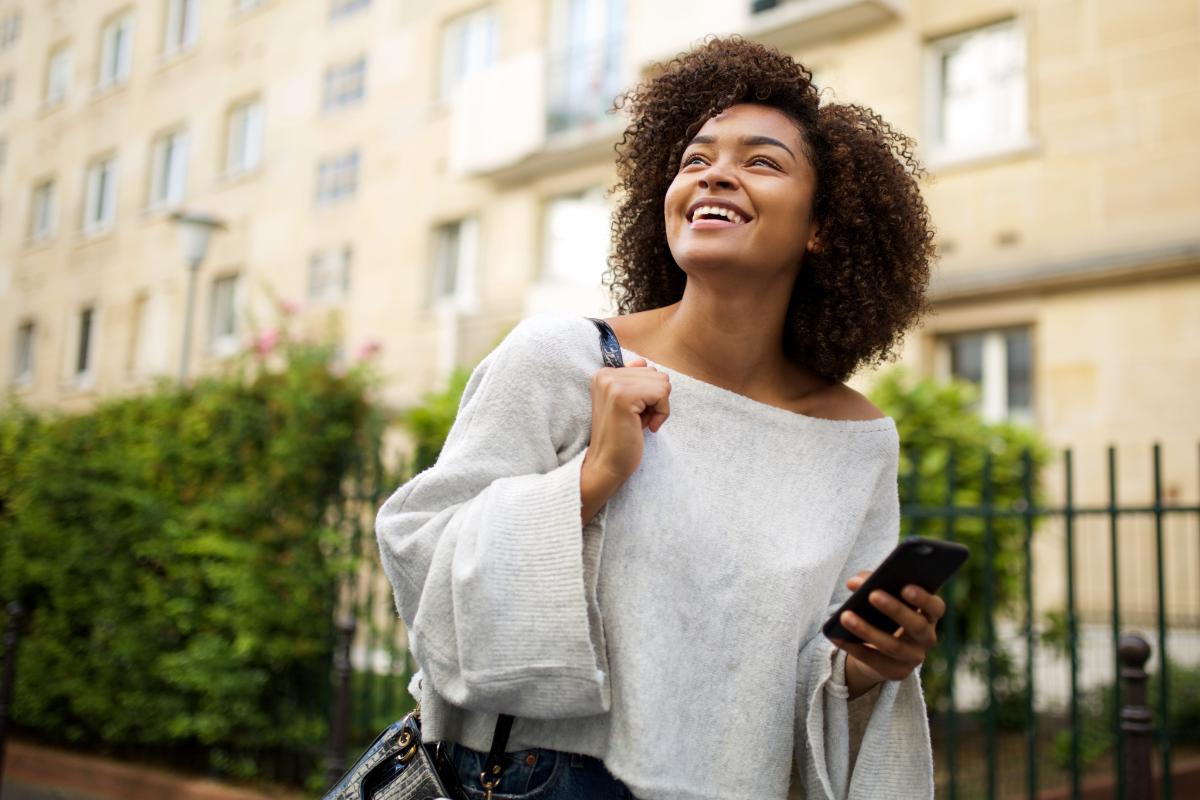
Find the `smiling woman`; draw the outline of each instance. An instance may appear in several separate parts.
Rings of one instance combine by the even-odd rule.
[[[615,243],[608,280],[622,315],[667,306],[683,297],[689,247],[670,205],[702,184],[707,188],[724,180],[721,198],[777,189],[789,182],[802,193],[802,205],[777,209],[781,220],[796,228],[778,235],[806,238],[803,265],[786,291],[790,297],[783,342],[789,356],[830,380],[843,381],[860,367],[881,363],[893,354],[903,335],[926,310],[925,295],[934,252],[932,223],[916,182],[922,171],[914,156],[914,143],[868,108],[838,104],[821,105],[807,68],[775,50],[735,38],[715,40],[672,61],[662,75],[619,98],[618,104],[633,118],[619,147],[617,194],[623,198],[614,218]],[[793,249],[773,250],[761,239],[762,253],[793,254]],[[740,191],[729,191],[735,180]]]
[[[411,686],[422,706],[422,737],[439,743],[469,800],[781,800],[799,786],[810,800],[931,799],[933,765],[917,669],[935,642],[943,601],[913,585],[902,588],[904,601],[878,590],[869,601],[900,627],[893,635],[847,613],[838,617],[862,642],[829,641],[820,626],[896,544],[899,525],[896,424],[843,382],[857,367],[885,359],[923,308],[933,241],[909,142],[866,108],[820,105],[808,71],[784,54],[741,39],[714,40],[678,58],[623,100],[632,117],[618,152],[619,194],[609,278],[622,314],[604,321],[552,314],[524,321],[476,368],[464,392],[459,414],[436,464],[398,489],[379,511],[380,551],[421,670]]]

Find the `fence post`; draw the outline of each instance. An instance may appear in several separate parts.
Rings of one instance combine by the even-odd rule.
[[[351,682],[352,673],[350,651],[356,628],[356,620],[349,615],[336,622],[337,640],[334,653],[333,672],[334,690],[331,714],[329,750],[327,758],[327,784],[333,786],[346,770],[345,764],[349,733]]]
[[[1144,667],[1150,656],[1151,648],[1144,638],[1136,634],[1126,634],[1120,638],[1119,654],[1122,664],[1120,679],[1123,684],[1123,695],[1125,703],[1121,709],[1121,732],[1124,760],[1123,776],[1125,781],[1124,796],[1130,800],[1152,800],[1154,793],[1151,771],[1152,755],[1152,740],[1154,729],[1150,710],[1146,704],[1146,691],[1147,675]]]
[[[3,781],[7,729],[15,678],[16,653],[19,639],[19,624],[24,611],[18,601],[11,601],[7,607],[7,623],[3,637],[4,657],[2,677],[0,677],[0,788]]]

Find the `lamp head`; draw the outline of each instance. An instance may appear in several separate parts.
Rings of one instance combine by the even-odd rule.
[[[211,233],[215,230],[223,230],[226,226],[224,222],[207,214],[180,211],[172,214],[171,218],[179,225],[183,250],[185,259],[190,267],[198,266],[202,261],[206,253]]]

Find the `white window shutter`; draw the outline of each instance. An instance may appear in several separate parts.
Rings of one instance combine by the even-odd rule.
[[[260,164],[263,151],[264,121],[264,111],[262,102],[255,102],[245,109],[243,166],[249,171]]]

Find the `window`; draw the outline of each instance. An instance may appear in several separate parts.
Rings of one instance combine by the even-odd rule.
[[[25,321],[18,327],[15,345],[13,377],[14,382],[24,384],[32,381],[35,365],[36,328],[34,321]]]
[[[99,88],[104,88],[127,81],[130,74],[132,57],[133,16],[131,12],[124,12],[107,23],[102,32],[98,84]]]
[[[1020,147],[1028,143],[1028,119],[1025,40],[1022,30],[1013,19],[1005,22],[930,42],[927,58],[927,79],[929,95],[929,114],[927,122],[934,158],[945,160],[984,155]]]
[[[181,130],[165,134],[157,138],[152,147],[151,179],[148,205],[152,207],[167,207],[179,205],[185,197],[189,141],[187,133]]]
[[[234,107],[229,114],[228,125],[226,163],[226,171],[230,174],[239,174],[253,170],[260,164],[263,151],[264,123],[264,112],[262,102],[258,100],[250,100],[242,103]]]
[[[351,197],[357,192],[359,156],[357,149],[341,155],[321,160],[318,165],[316,200],[318,205],[332,204]]]
[[[116,200],[117,163],[115,155],[94,162],[88,168],[85,185],[85,195],[83,229],[85,233],[97,233],[111,228],[115,220]]]
[[[79,313],[77,321],[77,333],[75,354],[73,366],[73,376],[78,381],[83,381],[89,379],[93,373],[95,340],[95,319],[96,315],[94,307],[89,306],[82,309]]]
[[[495,13],[489,6],[460,17],[448,23],[443,33],[441,71],[440,96],[447,100],[462,80],[496,61],[498,38],[498,21]]]
[[[235,8],[238,13],[243,13],[248,12],[257,8],[263,4],[265,0],[235,0]]]
[[[346,245],[316,252],[311,256],[309,264],[309,298],[315,301],[337,302],[343,299],[349,291],[350,283],[350,273],[353,254],[352,246]]]
[[[556,17],[554,25],[562,49],[551,55],[551,64],[548,74],[548,107],[547,130],[554,133],[603,121],[621,86],[621,66],[624,37],[625,0],[558,0],[555,7]]]
[[[210,300],[209,343],[213,352],[218,355],[229,355],[237,350],[237,315],[239,303],[239,280],[237,275],[229,275],[216,278],[212,283]]]
[[[598,186],[583,191],[559,196],[548,201],[545,210],[545,239],[542,275],[542,282],[567,284],[578,286],[599,286],[608,255],[610,234],[610,213],[605,201],[603,188]]]
[[[431,301],[437,306],[449,306],[462,310],[469,310],[475,304],[475,289],[478,254],[478,223],[473,217],[439,226],[435,231],[432,294]]]
[[[0,50],[5,50],[16,42],[20,35],[22,19],[20,13],[14,13],[9,15],[0,21]]]
[[[33,242],[42,241],[52,236],[56,215],[56,188],[53,180],[47,180],[35,186],[32,195],[29,237]]]
[[[956,334],[942,337],[939,346],[943,377],[954,377],[972,382],[980,388],[980,412],[984,419],[992,422],[1007,419],[1032,421],[1032,361],[1030,329],[1025,327]]]
[[[366,58],[361,58],[347,64],[331,66],[326,69],[324,80],[324,97],[323,106],[326,111],[334,110],[351,105],[362,100],[365,93]]]
[[[0,79],[0,109],[6,109],[12,101],[14,89],[14,79],[13,75],[9,74]]]
[[[70,88],[72,68],[72,58],[70,49],[65,46],[60,46],[51,53],[47,66],[44,102],[45,106],[53,106],[63,102],[66,98]]]
[[[330,9],[330,18],[333,19],[351,14],[357,11],[364,9],[370,5],[370,0],[331,0]]]
[[[192,47],[196,42],[198,31],[198,20],[199,0],[165,0],[166,8],[163,44],[163,54],[168,56]]]

